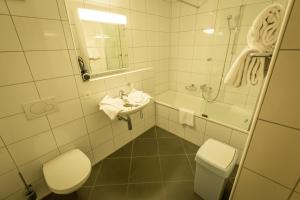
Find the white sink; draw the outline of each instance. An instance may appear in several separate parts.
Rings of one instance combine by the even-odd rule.
[[[118,114],[123,116],[132,114],[141,110],[148,104],[149,104],[151,100],[149,99],[139,104],[134,104],[130,103],[127,99],[124,99],[123,102],[124,102],[123,107],[124,107],[120,113]]]
[[[128,94],[124,94],[124,92],[120,90],[120,96],[115,98],[108,96],[104,97],[100,103],[100,110],[103,110],[112,120],[116,118],[118,116],[122,116],[127,117],[131,114],[132,114],[141,110],[148,104],[151,102],[151,97],[147,94],[141,91],[138,91],[134,89]]]

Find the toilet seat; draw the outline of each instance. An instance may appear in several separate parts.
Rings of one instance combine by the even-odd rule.
[[[89,176],[91,172],[91,163],[89,159],[83,152],[78,149],[74,149],[63,154],[48,162],[43,165],[43,171],[46,182],[51,191],[57,194],[66,194],[71,193],[77,190],[85,183]]]

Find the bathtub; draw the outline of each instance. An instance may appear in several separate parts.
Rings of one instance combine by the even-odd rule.
[[[155,98],[157,103],[178,110],[179,108],[183,108],[188,109],[194,111],[196,116],[231,128],[243,131],[248,131],[251,120],[252,115],[251,111],[235,106],[227,104],[216,102],[208,103],[204,100],[202,98],[193,96],[171,91],[168,91],[159,95]]]

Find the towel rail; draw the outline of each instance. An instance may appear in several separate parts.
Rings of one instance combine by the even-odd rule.
[[[271,58],[272,57],[272,53],[251,53],[250,56],[253,57],[260,57]]]
[[[271,59],[273,54],[271,53],[251,53],[250,56],[254,58],[256,57],[257,58],[265,58],[264,74],[264,76],[266,76],[268,71]]]

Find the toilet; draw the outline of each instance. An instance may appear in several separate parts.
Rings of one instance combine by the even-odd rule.
[[[217,200],[221,199],[226,183],[236,164],[237,160],[238,154],[236,149],[228,145],[213,139],[208,139],[200,148],[197,153],[195,158],[196,164],[196,169],[194,185],[194,192],[204,199],[207,200]]]
[[[86,181],[88,179],[91,172],[91,163],[89,159],[83,152],[78,149],[73,149],[63,154],[48,162],[43,165],[43,172],[45,180],[49,188],[53,193],[60,194],[68,194],[74,192],[80,188]]]

